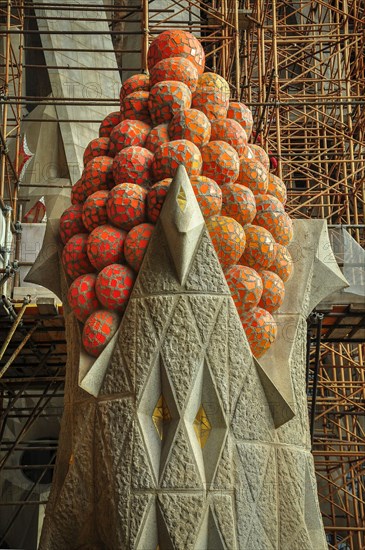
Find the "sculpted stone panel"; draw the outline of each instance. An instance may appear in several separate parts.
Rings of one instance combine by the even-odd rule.
[[[170,249],[174,235],[170,235],[168,246],[162,222],[157,225],[116,339],[94,363],[86,366],[77,362],[77,354],[70,352],[67,376],[81,383],[68,386],[62,438],[72,440],[68,445],[61,444],[50,501],[48,505],[40,546],[40,550],[151,548],[200,549],[275,549],[325,550],[327,546],[318,505],[312,457],[310,453],[305,390],[305,316],[315,297],[322,299],[324,285],[318,283],[318,269],[326,277],[331,272],[326,292],[345,285],[340,275],[327,266],[318,250],[325,231],[324,222],[300,222],[295,224],[295,246],[302,242],[296,277],[288,286],[288,298],[277,318],[281,331],[277,342],[259,363],[252,355],[222,271],[205,226],[190,233],[189,224],[177,240],[185,261],[173,260]],[[172,186],[183,187],[188,197],[190,182],[180,169]],[[171,221],[171,233],[176,229]]]

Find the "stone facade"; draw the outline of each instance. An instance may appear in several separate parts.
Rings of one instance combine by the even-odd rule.
[[[278,341],[259,363],[253,358],[208,233],[196,212],[197,205],[187,178],[180,169],[164,207],[165,215],[156,227],[117,336],[93,364],[81,363],[82,375],[79,371],[80,342],[77,325],[71,313],[66,317],[70,340],[65,412],[54,479],[39,550],[102,549],[226,549],[325,550],[327,546],[317,499],[313,460],[311,455],[305,389],[306,315],[315,300],[345,284],[336,269],[322,258],[319,244],[326,230],[322,222],[296,222],[292,251],[298,248],[295,279],[288,285],[286,302],[277,317],[280,329]],[[176,199],[182,189],[195,214],[187,220]],[[328,275],[329,285],[317,284],[321,273]],[[171,217],[168,238],[166,220],[167,213]],[[179,253],[185,255],[183,262],[176,259]],[[65,292],[65,281],[60,279],[60,286]]]

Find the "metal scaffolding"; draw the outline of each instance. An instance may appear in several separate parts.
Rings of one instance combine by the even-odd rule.
[[[347,231],[363,246],[365,242],[365,121],[364,117],[365,63],[365,4],[360,1],[337,0],[288,2],[283,0],[243,2],[241,7],[254,10],[248,30],[241,30],[242,80],[242,97],[253,109],[256,132],[255,139],[278,159],[277,174],[284,179],[288,192],[287,210],[292,217],[327,219],[329,224],[346,226]],[[365,325],[364,296],[355,302],[320,309],[309,319],[308,372],[308,401],[320,502],[329,548],[361,549],[365,547],[365,489],[363,476],[365,456],[365,423],[364,419],[365,377],[364,357]]]
[[[362,0],[322,0],[318,1],[254,0],[165,0],[162,8],[159,0],[123,4],[117,0],[105,9],[122,78],[146,69],[148,45],[157,34],[168,28],[186,29],[199,36],[207,53],[207,68],[220,73],[229,81],[232,96],[245,102],[253,111],[255,133],[250,141],[260,144],[278,160],[277,174],[284,179],[288,192],[287,211],[294,217],[327,219],[331,225],[346,225],[350,234],[363,246],[365,239],[365,144],[365,23],[365,6]],[[118,109],[119,101],[75,94],[69,97],[49,96],[49,90],[27,93],[22,74],[32,70],[32,78],[42,79],[46,70],[35,11],[42,3],[6,0],[1,7],[1,150],[0,207],[11,207],[11,224],[14,240],[8,267],[1,270],[0,283],[11,282],[0,305],[0,379],[1,433],[5,432],[12,417],[23,421],[22,428],[12,439],[2,443],[0,470],[12,469],[11,456],[25,451],[31,444],[53,453],[56,447],[55,441],[25,442],[25,437],[38,417],[61,416],[57,399],[62,398],[66,359],[66,348],[62,310],[58,308],[50,313],[13,296],[12,287],[17,285],[18,253],[21,236],[17,223],[23,220],[19,206],[20,126],[25,110],[40,104],[55,105],[108,105],[111,111]],[[364,307],[350,303],[317,310],[308,320],[308,404],[321,507],[330,548],[357,550],[365,547],[365,489],[362,474],[365,458],[365,430]],[[11,507],[8,522],[0,536],[0,547],[24,508],[45,502],[37,489],[43,480],[37,476],[32,488],[18,500],[3,502],[2,507]],[[61,21],[97,21],[95,4],[47,3],[47,9],[55,8]],[[45,477],[53,467],[53,456],[44,454],[44,463],[37,466]],[[75,118],[69,122],[100,122],[91,116],[87,119]],[[11,161],[8,149],[11,142],[15,142],[15,155]],[[84,49],[85,54],[99,51],[96,46],[93,50]],[[82,70],[93,71],[97,67],[87,66]],[[67,42],[61,52],[70,52]],[[61,69],[73,71],[72,65]]]

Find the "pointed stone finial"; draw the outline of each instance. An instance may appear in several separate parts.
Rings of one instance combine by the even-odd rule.
[[[204,224],[204,219],[202,215],[187,173],[184,166],[180,165],[177,170],[175,176],[172,181],[160,215],[160,219],[180,284],[183,284],[201,234]]]

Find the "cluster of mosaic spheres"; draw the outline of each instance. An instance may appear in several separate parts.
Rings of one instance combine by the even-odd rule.
[[[96,358],[105,347],[117,330],[172,179],[179,164],[185,165],[253,353],[259,358],[276,339],[277,327],[272,314],[280,308],[284,298],[284,284],[292,274],[293,266],[287,247],[292,237],[292,223],[284,208],[286,197],[286,187],[279,178],[269,172],[270,164],[267,154],[260,146],[249,143],[253,122],[251,112],[244,104],[230,100],[229,84],[217,73],[204,72],[205,56],[200,42],[190,33],[174,30],[162,32],[151,44],[148,56],[149,75],[137,74],[125,81],[120,91],[120,111],[110,113],[101,123],[98,137],[85,148],[83,174],[72,190],[72,204],[63,214],[60,221],[60,235],[64,244],[63,255],[64,269],[72,281],[68,296],[69,303],[76,317],[83,325],[82,344],[88,353]]]

